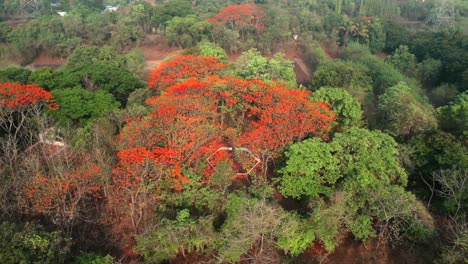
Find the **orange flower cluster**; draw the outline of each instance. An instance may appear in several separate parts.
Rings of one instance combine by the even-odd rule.
[[[46,91],[38,86],[37,84],[26,84],[28,85],[13,83],[6,82],[0,84],[0,106],[6,107],[10,109],[16,109],[25,107],[32,104],[45,103],[49,109],[55,110],[60,107],[55,103],[53,96],[50,92]]]
[[[259,32],[265,30],[264,20],[266,16],[265,11],[254,3],[246,3],[244,4],[236,5],[232,5],[224,8],[213,18],[207,19],[208,22],[215,24],[220,24],[225,26],[229,26],[232,30],[241,30],[247,28],[254,28]]]
[[[196,78],[202,78],[208,76],[226,68],[229,65],[221,63],[219,59],[215,57],[211,57],[187,55],[177,55],[171,60],[161,64],[158,68],[151,72],[149,77],[148,86],[159,91],[162,91],[169,86],[177,84],[180,81],[191,77]]]
[[[20,193],[21,203],[26,212],[32,213],[53,215],[64,220],[77,216],[78,212],[78,204],[87,197],[101,198],[100,192],[101,188],[97,183],[101,170],[96,164],[90,164],[85,167],[80,168],[72,172],[68,172],[52,177],[45,177],[41,175],[34,176],[22,189]]]
[[[281,85],[266,83],[260,80],[246,80],[230,76],[224,77],[207,73],[212,73],[219,69],[219,65],[213,63],[212,68],[205,64],[204,73],[196,78],[188,78],[193,72],[197,71],[198,63],[192,66],[186,60],[183,68],[178,68],[173,79],[165,83],[177,82],[166,88],[165,94],[146,100],[153,110],[149,117],[132,121],[124,128],[118,142],[120,162],[114,171],[116,184],[121,188],[145,182],[145,178],[157,179],[170,184],[174,190],[180,190],[189,179],[183,175],[184,169],[205,177],[206,182],[210,182],[210,175],[215,172],[216,163],[225,162],[231,164],[234,171],[244,173],[255,163],[249,155],[221,152],[212,155],[221,147],[245,148],[264,161],[277,155],[290,143],[312,135],[326,137],[336,117],[327,104],[309,102],[310,92],[302,90],[291,90]],[[164,68],[167,75],[174,62],[166,62],[153,72],[151,76],[158,76]],[[259,172],[261,166],[251,173]],[[195,61],[206,61],[201,57]],[[150,80],[150,86],[154,85],[154,80]],[[179,71],[186,68],[186,72]]]

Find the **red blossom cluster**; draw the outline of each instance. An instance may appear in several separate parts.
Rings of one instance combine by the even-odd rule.
[[[161,91],[170,86],[176,84],[180,81],[191,77],[198,78],[202,78],[218,72],[226,68],[229,65],[221,63],[219,59],[215,57],[211,57],[187,55],[177,55],[169,61],[162,63],[158,68],[151,72],[148,82],[148,87]]]
[[[309,100],[310,92],[302,90],[291,90],[284,86],[259,80],[246,80],[230,76],[223,77],[212,73],[220,69],[219,64],[204,64],[204,70],[199,72],[198,63],[212,58],[197,58],[180,56],[176,64],[172,61],[163,64],[153,72],[150,87],[155,86],[154,78],[159,77],[162,71],[169,81],[165,82],[168,86],[162,95],[148,99],[147,103],[154,109],[148,117],[130,121],[119,136],[120,162],[114,171],[116,187],[135,186],[147,179],[154,179],[159,182],[172,184],[173,189],[180,190],[189,179],[184,174],[184,170],[205,176],[206,183],[210,183],[210,176],[219,162],[228,162],[236,172],[246,172],[254,163],[247,154],[241,158],[231,153],[219,152],[213,155],[218,149],[226,146],[247,149],[265,162],[270,158],[276,157],[288,144],[311,135],[320,136],[325,138],[336,116],[325,103],[314,103]],[[174,79],[169,76],[171,67],[167,65],[185,65],[176,70]],[[194,72],[202,73],[196,78],[187,78]],[[260,165],[254,173],[260,173]],[[197,61],[191,67],[191,61]]]
[[[20,192],[21,202],[26,212],[31,212],[42,214],[53,214],[65,220],[76,216],[79,207],[79,203],[89,197],[102,198],[100,192],[101,188],[98,184],[98,178],[101,172],[100,168],[94,164],[89,165],[79,168],[74,171],[61,174],[50,177],[45,177],[41,175],[35,175],[28,183],[24,185]]]
[[[258,32],[264,31],[265,27],[264,20],[266,16],[265,11],[254,3],[247,3],[243,4],[237,5],[232,5],[224,8],[213,18],[207,19],[208,22],[215,24],[220,24],[224,26],[229,26],[233,30],[240,31],[246,29],[254,29]]]
[[[49,109],[55,110],[60,107],[55,103],[53,96],[50,92],[46,91],[38,86],[37,84],[21,84],[5,82],[0,84],[0,106],[4,106],[10,109],[15,109],[24,107],[33,104],[41,103],[45,103]]]

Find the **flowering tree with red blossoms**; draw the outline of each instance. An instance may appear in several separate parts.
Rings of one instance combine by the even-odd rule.
[[[39,120],[44,106],[52,110],[58,109],[58,105],[55,102],[53,96],[50,92],[46,91],[35,84],[30,84],[26,85],[6,82],[0,84],[0,132],[0,161],[0,174],[6,174],[15,175],[17,170],[15,168],[20,151],[32,144],[38,133],[34,133],[40,123]]]
[[[98,183],[100,182],[99,178],[101,171],[99,167],[94,164],[89,164],[70,171],[59,173],[55,175],[34,175],[30,180],[25,183],[20,192],[20,203],[24,212],[30,214],[41,214],[51,218],[52,221],[59,226],[70,231],[75,221],[79,220],[87,203],[93,203],[102,198],[101,186]]]
[[[241,35],[246,31],[254,31],[257,33],[261,33],[265,28],[265,19],[266,15],[265,11],[254,3],[245,3],[247,4],[233,5],[224,8],[217,14],[212,18],[208,19],[207,21],[215,25],[220,25],[241,33]]]
[[[218,163],[231,164],[234,171],[243,173],[250,172],[251,176],[265,174],[270,160],[279,155],[286,146],[292,142],[301,140],[309,136],[319,136],[325,139],[336,116],[325,103],[314,103],[309,100],[310,92],[302,90],[292,90],[282,85],[255,80],[246,80],[229,76],[221,76],[212,74],[225,67],[211,57],[179,56],[175,60],[164,63],[151,73],[149,87],[156,90],[165,87],[165,92],[158,96],[146,100],[153,110],[149,116],[129,121],[120,134],[117,144],[119,161],[113,172],[114,196],[112,200],[120,211],[122,222],[131,222],[136,235],[147,214],[163,193],[172,193],[182,190],[186,184],[192,180],[191,175],[203,175],[203,183],[209,184]],[[219,149],[242,149],[248,152],[241,157]],[[251,166],[255,164],[255,156],[259,159],[263,165],[251,170]],[[215,62],[208,65],[207,61]],[[174,69],[174,76],[170,75]]]
[[[148,80],[148,86],[158,91],[162,91],[166,88],[179,82],[180,81],[191,77],[196,78],[202,78],[217,73],[226,68],[229,65],[221,63],[217,57],[211,57],[187,55],[176,55],[174,58],[162,64],[151,73]]]

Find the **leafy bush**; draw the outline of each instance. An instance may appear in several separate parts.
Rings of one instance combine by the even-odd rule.
[[[46,232],[41,226],[31,223],[22,224],[5,221],[0,223],[0,263],[30,263],[39,264],[48,263],[52,264],[61,263],[65,263],[65,261],[68,257],[70,252],[71,240],[67,238],[59,231]]]

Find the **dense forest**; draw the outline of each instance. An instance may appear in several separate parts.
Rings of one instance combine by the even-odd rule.
[[[462,0],[135,0],[0,0],[0,263],[62,263],[93,264],[134,263],[468,263],[468,1]]]

